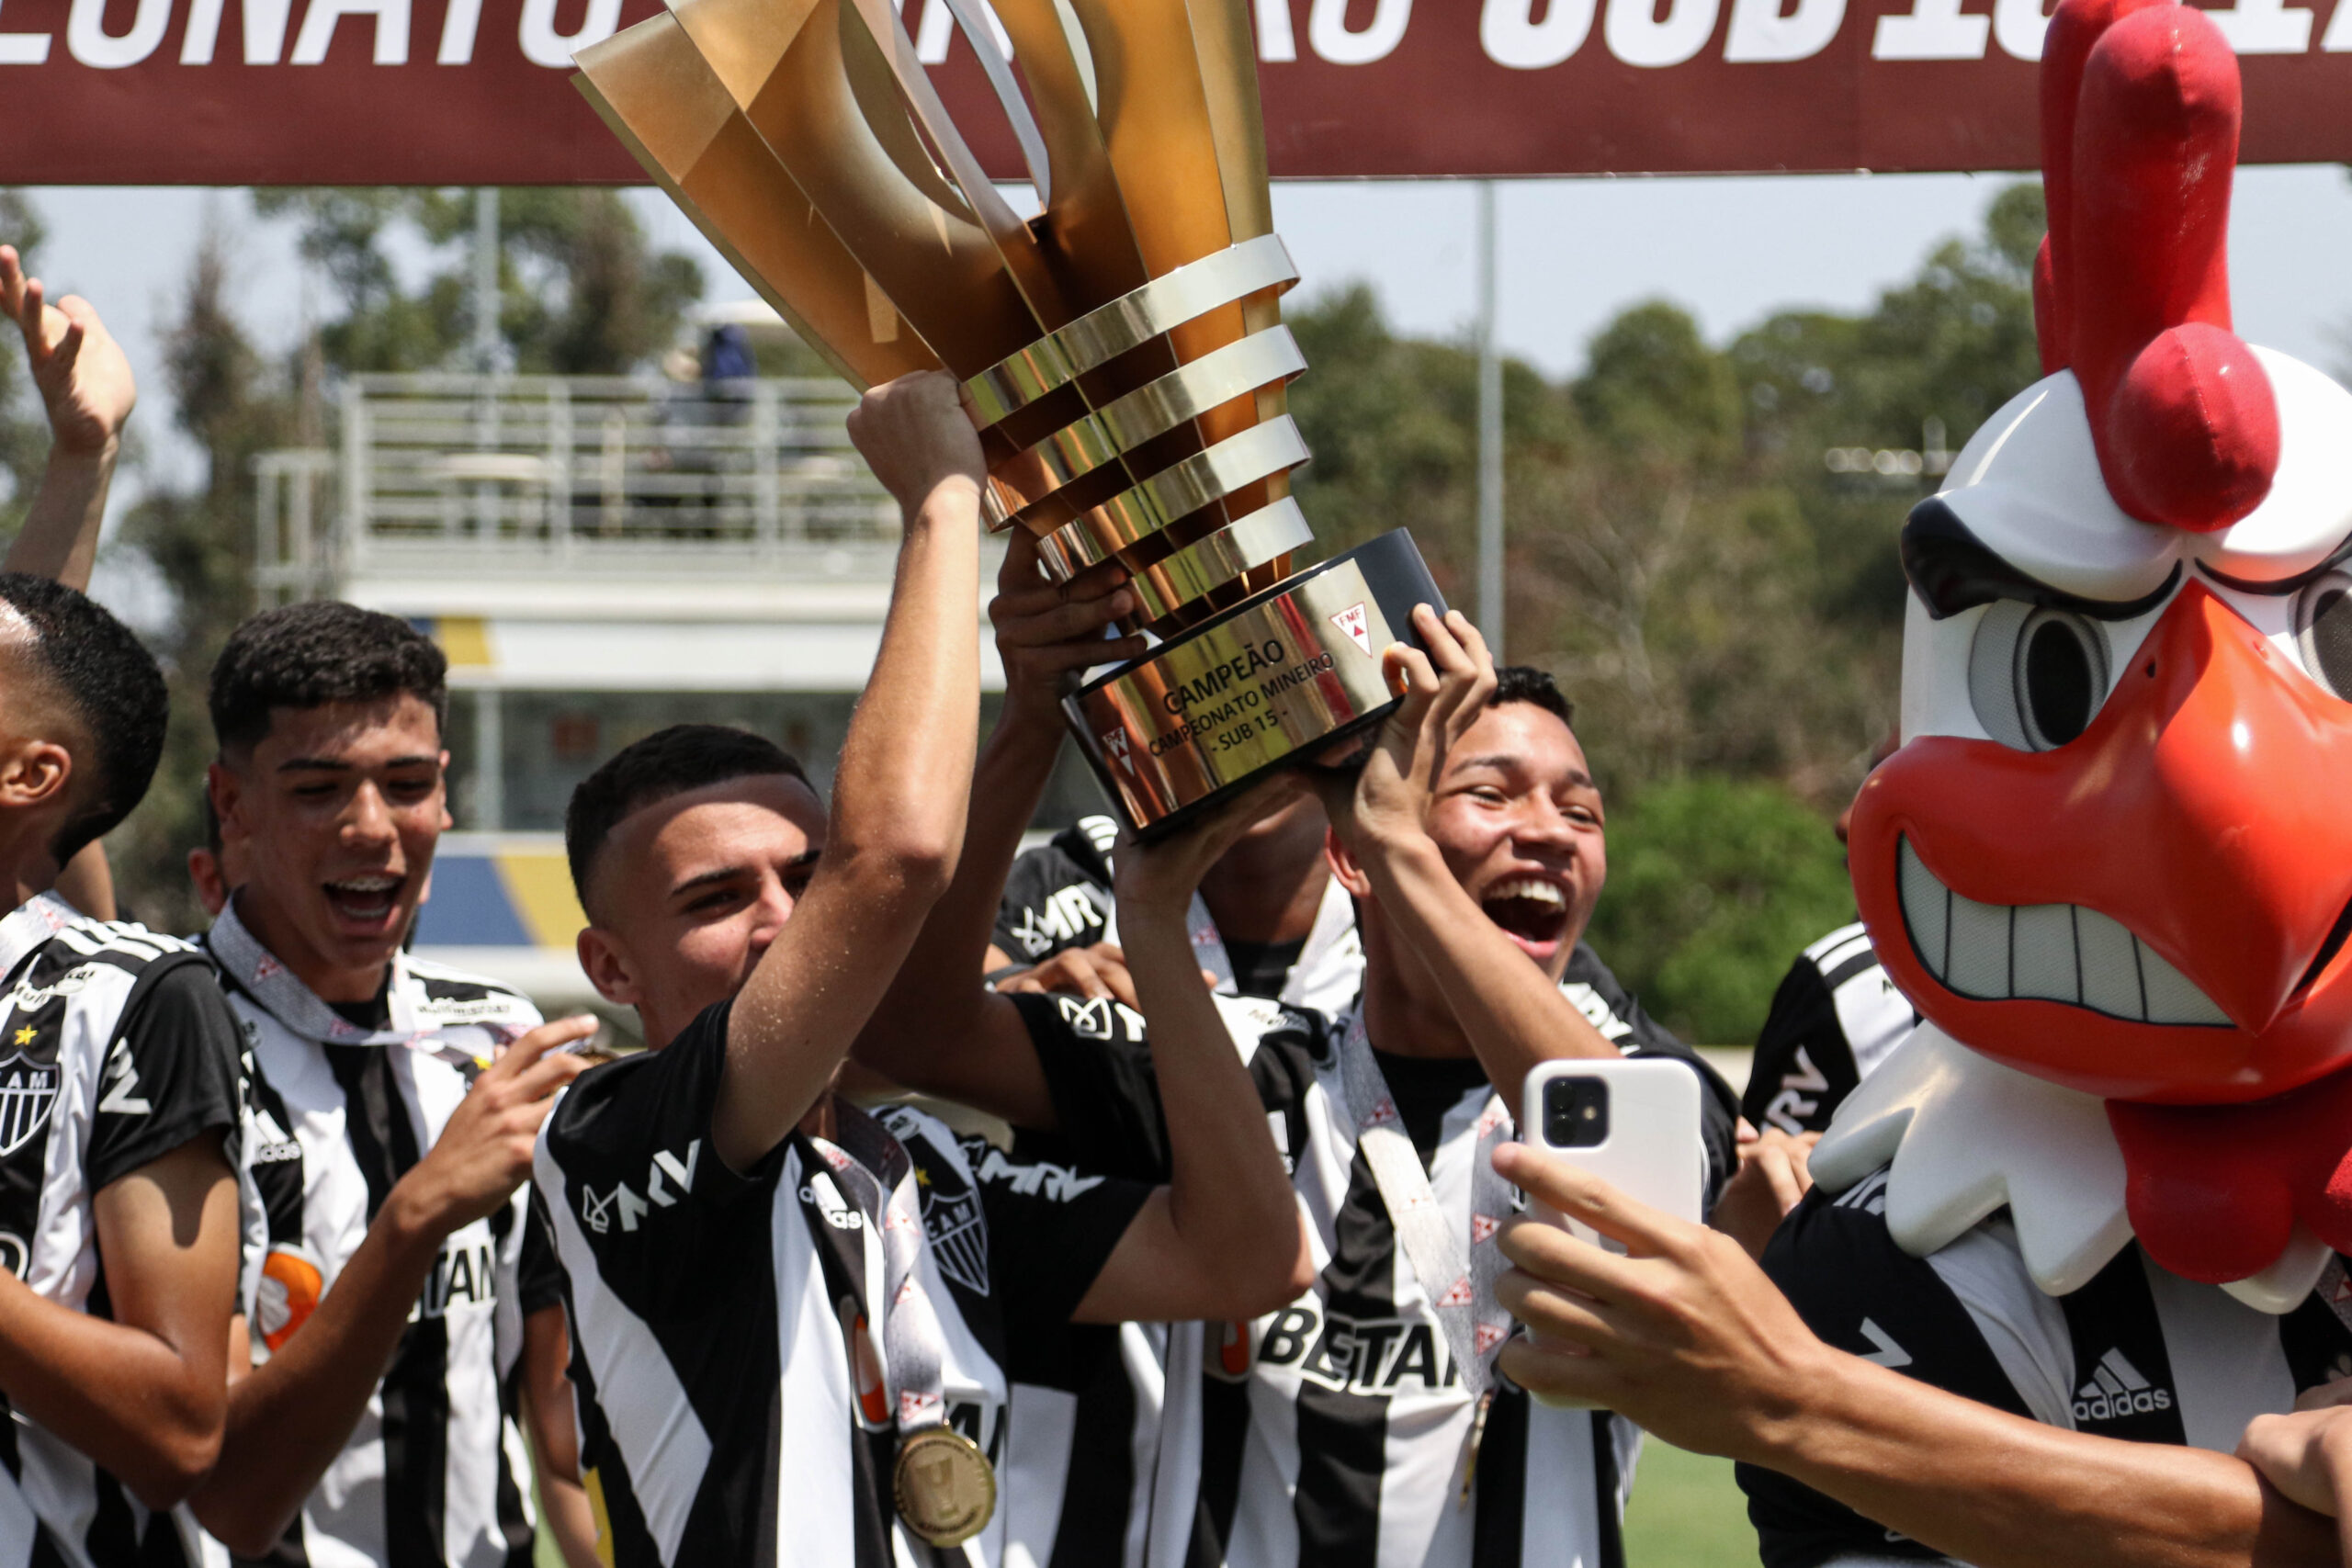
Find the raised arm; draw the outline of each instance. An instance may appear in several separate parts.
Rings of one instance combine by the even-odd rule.
[[[1610,1407],[1671,1443],[1776,1470],[1898,1533],[1980,1568],[2235,1568],[2338,1563],[2334,1526],[2267,1487],[2244,1461],[2206,1450],[2087,1436],[2041,1425],[1951,1393],[1826,1346],[1734,1240],[1651,1212],[1562,1160],[1518,1144],[1497,1150],[1496,1168],[1531,1194],[1629,1247],[1618,1258],[1547,1224],[1515,1222],[1501,1240],[1518,1268],[1498,1283],[1498,1295],[1544,1344],[1516,1339],[1502,1352],[1501,1370],[1531,1392]]]
[[[1105,640],[1102,629],[1133,605],[1122,568],[1107,561],[1063,585],[1046,583],[1027,534],[1012,533],[990,613],[1007,682],[1001,717],[974,771],[964,851],[950,886],[933,908],[855,1044],[857,1060],[898,1084],[988,1111],[1021,1127],[1052,1128],[1056,1115],[1027,1032],[1011,1001],[986,989],[980,982],[1004,881],[1050,775],[1066,728],[1058,700],[1064,685],[1089,665],[1133,657],[1144,645],[1137,637]]]
[[[1263,1107],[1210,992],[1201,983],[1186,916],[1201,879],[1247,827],[1306,786],[1295,773],[1284,773],[1185,831],[1147,846],[1124,845],[1117,856],[1116,890],[1122,934],[1143,1013],[1169,1141],[1170,1180],[1147,1200],[1078,1309],[1080,1321],[1250,1319],[1293,1300],[1314,1280],[1311,1251],[1295,1192],[1269,1133]]]
[[[0,308],[17,321],[24,339],[30,371],[52,430],[52,442],[43,479],[0,569],[45,577],[85,591],[89,583],[110,478],[119,451],[121,433],[136,401],[136,387],[129,364],[93,307],[76,296],[67,296],[53,306],[46,304],[40,281],[26,277],[16,249],[0,244]]]
[[[712,1132],[717,1153],[741,1170],[780,1144],[819,1099],[907,958],[910,945],[955,874],[965,829],[966,797],[955,782],[971,777],[978,722],[978,664],[976,620],[980,492],[986,478],[978,440],[948,375],[923,371],[871,389],[849,420],[853,441],[900,507],[902,533],[891,600],[875,667],[848,731],[836,777],[824,854],[793,917],[745,983],[730,1017],[726,1060]],[[956,976],[977,975],[977,949]]]
[[[1429,814],[1454,745],[1485,711],[1497,683],[1491,657],[1475,628],[1456,612],[1441,618],[1429,605],[1416,607],[1413,624],[1429,652],[1396,644],[1384,656],[1391,683],[1406,699],[1384,725],[1359,772],[1317,775],[1326,809],[1345,852],[1369,878],[1383,910],[1420,961],[1426,963],[1506,1106],[1518,1107],[1523,1077],[1535,1066],[1558,1058],[1614,1056],[1619,1053],[1466,894],[1427,830]]]

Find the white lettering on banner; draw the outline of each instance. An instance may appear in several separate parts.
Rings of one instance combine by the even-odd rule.
[[[1537,0],[1485,0],[1480,17],[1480,43],[1489,60],[1510,69],[1534,70],[1557,65],[1573,56],[1588,39],[1595,11],[1595,0],[1549,0],[1543,21],[1532,20]]]
[[[2338,4],[2334,13],[2321,46],[2323,52],[2352,52],[2352,5]]]
[[[471,62],[479,29],[481,0],[449,0],[436,56],[436,63],[443,65],[464,65]]]
[[[1996,0],[1993,34],[2004,51],[2017,59],[2039,62],[2050,17],[2042,0]]]
[[[1720,10],[1720,0],[1670,0],[1663,19],[1657,16],[1655,0],[1609,0],[1603,32],[1611,52],[1623,63],[1644,68],[1660,68],[1680,64],[1697,55],[1712,36]]]
[[[68,48],[75,61],[96,69],[119,69],[141,63],[160,46],[171,18],[172,0],[139,0],[130,30],[119,36],[105,32],[106,0],[74,0],[68,21]]]
[[[1297,57],[1290,11],[1290,0],[1255,0],[1254,6],[1261,61],[1268,62],[1294,62]]]
[[[1876,22],[1871,58],[1888,60],[1976,60],[1984,57],[1992,23],[1989,17],[1962,15],[1959,0],[1916,0],[1909,14],[1883,16]]]
[[[45,62],[49,53],[51,35],[45,33],[23,32],[0,32],[0,65],[38,65]]]
[[[402,65],[408,62],[412,0],[311,0],[289,62],[300,66],[322,64],[337,23],[345,17],[376,18],[372,60],[377,65]]]
[[[523,0],[519,34],[523,52],[533,63],[550,68],[571,68],[573,52],[607,39],[617,28],[621,6],[620,0],[588,0],[581,28],[568,35],[556,31],[557,0]]]
[[[1313,0],[1309,19],[1309,42],[1317,56],[1333,64],[1353,65],[1374,63],[1393,52],[1405,33],[1413,0],[1374,0],[1373,15],[1363,29],[1350,29],[1347,19],[1351,0]]]
[[[281,62],[292,0],[241,0],[243,62],[249,65],[274,65]],[[180,63],[207,66],[214,61],[224,0],[194,0],[184,35]]]
[[[1725,46],[1725,60],[1735,62],[1786,62],[1810,58],[1824,50],[1842,28],[1847,9],[1846,0],[1800,0],[1793,13],[1782,15],[1781,0],[1735,0]]]
[[[2284,4],[2282,0],[2239,0],[2231,7],[2210,10],[2206,13],[2238,54],[2299,54],[2308,51],[2314,17],[2310,8]]]

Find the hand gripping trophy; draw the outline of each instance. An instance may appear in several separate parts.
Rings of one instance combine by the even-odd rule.
[[[1091,681],[1065,703],[1080,745],[1136,829],[1160,832],[1267,771],[1363,728],[1389,709],[1379,654],[1408,631],[1415,604],[1443,605],[1414,546],[1401,530],[1295,574],[1290,557],[1312,537],[1287,479],[1309,455],[1284,407],[1284,387],[1306,365],[1275,305],[1297,273],[1272,225],[1248,0],[945,0],[986,70],[1037,190],[1043,212],[1024,220],[994,187],[933,88],[891,0],[684,0],[579,56],[582,88],[656,179],[799,333],[858,386],[942,367],[963,380],[990,461],[989,525],[1030,529],[1057,579],[1115,557],[1140,604],[1127,627],[1159,639],[1149,652]]]

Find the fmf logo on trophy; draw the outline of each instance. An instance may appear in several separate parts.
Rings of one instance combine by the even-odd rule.
[[[580,54],[582,89],[650,172],[797,332],[858,386],[941,367],[962,378],[990,462],[989,525],[1029,529],[1057,581],[1115,558],[1139,605],[1125,628],[1154,638],[1150,651],[1091,681],[1066,702],[1074,732],[1134,827],[1159,832],[1263,773],[1374,723],[1393,704],[1371,651],[1407,633],[1415,604],[1443,604],[1415,547],[1401,530],[1303,571],[1292,566],[1312,536],[1288,482],[1309,454],[1285,407],[1285,384],[1306,366],[1276,306],[1298,272],[1272,227],[1250,0],[998,0],[993,8],[1015,57],[1007,62],[978,8],[955,6],[1023,152],[1042,211],[1017,214],[990,182],[936,94],[891,0],[675,0],[673,7]]]

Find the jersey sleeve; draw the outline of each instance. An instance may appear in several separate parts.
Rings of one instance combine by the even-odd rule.
[[[980,1138],[967,1137],[961,1146],[975,1177],[988,1224],[991,1275],[1005,1282],[1006,1332],[1012,1376],[1024,1382],[1031,1368],[1049,1371],[1076,1310],[1155,1187],[1152,1182],[1089,1171],[1072,1156],[1061,1161],[1046,1157],[1051,1147],[1034,1144],[1010,1156]]]
[[[85,1173],[92,1193],[206,1134],[235,1128],[241,1114],[240,1033],[233,1015],[209,966],[192,954],[150,970],[136,986],[98,1075]]]
[[[542,1194],[534,1186],[526,1207],[517,1264],[517,1297],[521,1315],[526,1319],[540,1310],[563,1303],[562,1275]]]
[[[1755,1048],[1749,1080],[1740,1111],[1758,1130],[1770,1125],[1791,1134],[1826,1130],[1836,1110],[1860,1081],[1850,1048],[1840,1025],[1834,998],[1815,963],[1800,955],[1778,988]]]
[[[1966,1307],[1930,1263],[1905,1253],[1893,1240],[1883,1215],[1883,1178],[1875,1175],[1833,1201],[1817,1187],[1787,1218],[1768,1247],[1763,1266],[1815,1334],[1830,1346],[1869,1358],[1922,1382],[2030,1419],[2032,1414]],[[1941,1554],[1866,1518],[1844,1505],[1776,1472],[1746,1463],[1736,1469],[1758,1537],[1763,1568],[1813,1568],[1855,1561],[1941,1561]]]
[[[1054,1104],[1058,1129],[1051,1145],[1091,1171],[1156,1183],[1166,1179],[1170,1157],[1162,1104],[1140,1016],[1109,999],[1024,993],[1011,997],[1026,1025]]]
[[[710,1280],[728,1277],[745,1258],[765,1256],[769,1193],[786,1147],[781,1144],[748,1173],[731,1170],[710,1145],[710,1128],[724,1063],[729,1004],[719,1003],[698,1017],[669,1045],[591,1069],[565,1092],[548,1123],[535,1176],[562,1253],[576,1235],[592,1256],[600,1284],[649,1321],[698,1314],[711,1300]]]

